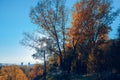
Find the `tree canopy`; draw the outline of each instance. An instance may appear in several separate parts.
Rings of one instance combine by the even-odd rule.
[[[42,0],[35,6],[37,7],[32,8],[30,12],[30,17],[33,23],[37,25],[38,25],[37,33],[37,37],[34,36],[36,35],[25,35],[30,39],[26,39],[23,43],[28,46],[31,47],[35,48],[36,52],[40,54],[42,54],[42,53],[38,51],[42,48],[38,46],[40,46],[41,41],[45,41],[40,37],[42,33],[48,41],[49,39],[50,41],[51,42],[47,45],[50,46],[45,51],[49,50],[48,54],[53,54],[51,55],[53,56],[48,59],[48,65],[51,65],[49,59],[52,58],[52,60],[56,60],[57,61],[52,61],[52,65],[55,65],[53,69],[57,69],[56,67],[60,67],[59,69],[66,72],[71,73],[83,74],[90,73],[102,72],[107,71],[112,71],[114,67],[115,69],[119,71],[117,63],[119,63],[119,61],[115,63],[112,63],[119,58],[118,57],[112,54],[115,54],[115,50],[117,49],[118,51],[119,46],[116,46],[117,48],[115,49],[111,48],[117,44],[115,43],[119,44],[120,43],[115,40],[111,40],[109,37],[109,33],[112,29],[111,30],[111,25],[118,15],[119,15],[120,11],[119,9],[116,11],[112,11],[112,9],[111,4],[112,4],[111,0],[81,0],[75,3],[71,12],[71,26],[67,26],[69,23],[68,16],[70,15],[66,10],[66,6],[65,4],[66,0],[49,0],[51,1],[46,0]],[[113,60],[111,56],[115,56]],[[113,67],[111,64],[115,65]],[[42,55],[38,55],[38,57],[40,56]],[[30,42],[33,41],[33,43]]]

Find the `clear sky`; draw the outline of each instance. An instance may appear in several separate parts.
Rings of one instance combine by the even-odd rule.
[[[25,64],[29,62],[34,63],[36,62],[31,56],[34,52],[27,48],[23,46],[19,43],[22,38],[23,38],[23,34],[21,33],[26,32],[32,32],[37,26],[31,23],[29,16],[30,10],[31,7],[36,5],[38,0],[0,0],[0,63],[14,63],[21,64],[19,63],[24,62]],[[118,20],[119,22],[120,20],[120,18],[118,18],[117,21],[112,25],[114,25],[113,32],[110,34],[112,39],[116,34],[115,32],[116,28],[115,28],[118,24]],[[115,9],[120,8],[120,6],[119,4],[120,0],[113,0],[116,1],[113,5],[115,8]],[[67,4],[71,6],[76,0],[68,0],[67,3]]]
[[[28,63],[29,62],[34,62],[34,61],[31,56],[32,52],[28,49],[23,46],[19,43],[22,38],[23,38],[23,34],[21,33],[25,32],[29,32],[35,29],[35,25],[31,23],[29,16],[31,6],[37,5],[36,4],[38,0],[0,0],[0,63],[18,63],[18,64],[22,62]]]

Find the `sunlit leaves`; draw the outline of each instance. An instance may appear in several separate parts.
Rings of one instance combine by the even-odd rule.
[[[28,79],[21,69],[17,66],[13,66],[15,65],[11,66],[6,66],[1,68],[0,76],[0,80],[12,80],[10,79],[15,80],[28,80]]]

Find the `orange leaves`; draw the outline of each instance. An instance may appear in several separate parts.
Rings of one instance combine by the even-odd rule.
[[[38,76],[43,75],[43,70],[39,68],[41,68],[42,67],[38,64],[35,64],[32,71],[29,73],[29,77],[32,79],[33,79]]]
[[[83,18],[82,13],[83,12],[78,12],[80,13],[72,13],[72,26],[77,27],[79,27],[80,23],[82,20],[82,16]]]
[[[77,2],[74,6],[75,8],[73,13],[72,14],[72,26],[69,30],[69,32],[68,32],[70,37],[72,38],[70,39],[74,39],[75,43],[79,37],[79,41],[77,42],[81,43],[88,39],[92,39],[95,36],[100,35],[102,38],[101,34],[103,35],[108,33],[108,27],[104,27],[99,29],[99,27],[96,27],[102,25],[99,23],[99,19],[102,19],[107,12],[108,6],[109,8],[109,3],[104,3],[104,1],[96,0],[91,0],[85,1],[87,0],[82,0],[81,2]],[[98,34],[95,33],[99,32],[98,33]],[[106,26],[104,23],[103,24]]]
[[[2,67],[1,70],[0,76],[1,74],[0,79],[1,80],[11,80],[9,79],[16,80],[28,80],[26,76],[21,69],[17,66],[5,66],[7,67]],[[1,78],[1,76],[2,76],[2,77]]]
[[[69,48],[73,48],[72,47],[71,43],[67,43],[65,46]]]
[[[8,79],[4,76],[0,76],[0,80],[6,80]]]
[[[35,78],[36,76],[35,72],[33,71],[29,73],[29,75],[31,78]]]
[[[93,26],[94,22],[91,18],[90,20],[91,16],[92,12],[91,14],[92,10],[91,12],[92,9],[90,8],[86,9],[82,9],[83,6],[86,5],[84,1],[84,0],[82,2],[82,3],[76,3],[75,6],[75,10],[72,14],[72,26],[69,30],[69,33],[70,37],[74,38],[75,40],[75,41],[79,38],[81,39],[77,42],[83,42],[86,38],[86,34],[90,34],[86,32],[89,31],[85,29],[88,27]],[[85,4],[82,4],[83,2]]]
[[[79,11],[81,7],[81,4],[77,3],[76,2],[75,7],[76,11]]]
[[[49,60],[49,64],[54,64],[55,62],[55,58],[54,57],[50,57]]]
[[[33,68],[33,70],[39,70],[39,64],[36,64]]]

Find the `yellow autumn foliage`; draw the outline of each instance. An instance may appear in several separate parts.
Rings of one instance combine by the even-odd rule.
[[[0,80],[28,80],[26,76],[23,72],[18,66],[13,65],[11,66],[5,66],[1,68],[0,73]]]

